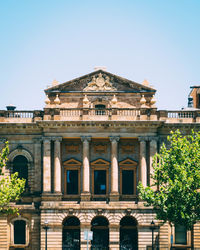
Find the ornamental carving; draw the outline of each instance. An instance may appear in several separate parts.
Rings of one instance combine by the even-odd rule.
[[[92,81],[88,83],[88,86],[84,88],[84,91],[116,91],[116,88],[112,86],[111,81],[110,83],[110,78],[107,76],[103,77],[101,73],[99,73],[97,77],[95,76],[93,76]]]
[[[70,144],[66,145],[66,153],[73,153],[74,154],[79,153],[79,145],[75,144]]]
[[[134,153],[134,145],[126,144],[128,145],[123,145],[121,146],[122,152],[122,153],[126,154],[127,153]]]
[[[94,153],[100,153],[98,154],[105,153],[107,152],[107,145],[105,144],[98,144],[94,145]]]

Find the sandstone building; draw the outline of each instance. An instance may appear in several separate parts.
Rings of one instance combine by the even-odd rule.
[[[145,80],[142,85],[110,73],[102,69],[98,69],[91,73],[61,84],[54,81],[52,86],[45,90],[46,95],[45,106],[43,110],[26,111],[18,111],[9,105],[8,110],[0,110],[0,147],[4,147],[4,141],[9,140],[10,150],[8,163],[4,173],[8,175],[16,171],[27,180],[26,189],[20,202],[12,205],[20,208],[20,215],[0,216],[0,249],[31,249],[36,250],[45,249],[45,226],[48,222],[47,239],[47,246],[49,250],[87,249],[87,242],[84,234],[88,230],[93,232],[93,240],[89,242],[89,248],[98,250],[137,249],[142,250],[151,249],[152,233],[150,226],[153,219],[155,223],[154,244],[157,249],[170,249],[171,229],[168,224],[163,225],[155,219],[155,215],[151,208],[146,208],[137,196],[137,184],[140,179],[145,186],[151,183],[150,174],[152,170],[152,158],[171,131],[178,128],[186,133],[190,132],[192,128],[198,129],[200,125],[200,110],[191,108],[191,109],[175,111],[157,110],[155,96],[156,91]],[[172,228],[174,249],[187,249],[190,245],[190,232],[186,232],[184,228]],[[194,228],[195,242],[195,249],[200,249],[200,243],[199,239],[200,229],[198,223]],[[190,106],[199,101],[199,95],[196,86],[192,92],[190,98]]]

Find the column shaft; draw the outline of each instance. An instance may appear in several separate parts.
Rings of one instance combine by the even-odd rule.
[[[111,194],[110,194],[111,196],[115,195],[117,200],[119,195],[119,190],[118,185],[119,187],[118,180],[118,155],[117,151],[118,147],[118,142],[120,137],[118,136],[112,136],[110,137],[111,145]],[[116,199],[113,197],[111,199],[113,198]]]
[[[82,136],[81,139],[83,143],[83,171],[82,188],[82,194],[86,199],[86,200],[90,198],[88,196],[87,198],[85,197],[90,195],[90,172],[89,155],[89,142],[91,139],[91,137],[87,136]]]
[[[61,153],[60,150],[60,144],[61,138],[55,138],[54,143],[54,192],[61,193],[61,165],[60,156],[61,158],[60,153]]]
[[[154,184],[153,183],[153,179],[152,181],[151,176],[153,173],[153,169],[152,165],[153,161],[153,157],[157,152],[157,139],[156,137],[154,138],[150,138],[150,185]]]
[[[35,183],[34,188],[36,192],[41,192],[41,180],[42,182],[41,177],[41,140],[39,139],[35,139],[34,150],[34,169]]]
[[[43,144],[43,192],[51,192],[51,143],[50,139],[44,139]]]
[[[142,138],[140,138],[140,180],[145,188],[147,185],[147,169],[146,154],[146,140]]]

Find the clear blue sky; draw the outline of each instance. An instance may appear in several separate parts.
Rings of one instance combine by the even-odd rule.
[[[93,71],[94,66],[106,66],[108,71],[140,83],[146,78],[157,90],[156,98],[158,109],[178,109],[187,105],[187,98],[191,85],[200,85],[200,0],[96,0],[0,0],[0,88],[1,92],[0,109],[4,109],[10,103],[16,105],[18,109],[43,109],[45,96],[43,90],[56,78],[60,83]]]

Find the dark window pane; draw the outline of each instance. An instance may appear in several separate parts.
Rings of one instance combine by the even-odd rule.
[[[186,226],[178,225],[175,227],[175,244],[187,244],[187,231],[185,227]]]
[[[95,170],[94,173],[94,194],[106,194],[106,170]]]
[[[78,194],[78,170],[67,170],[67,194]]]
[[[99,104],[97,105],[95,105],[95,110],[96,108],[95,113],[97,115],[105,115],[105,105]]]
[[[18,177],[21,178],[25,179],[26,181],[25,187],[26,186],[27,188],[28,184],[28,162],[26,158],[24,156],[20,155],[18,156],[16,156],[13,162],[13,173],[18,172]]]
[[[26,222],[22,220],[18,220],[14,222],[14,244],[26,244]]]
[[[122,194],[129,195],[135,194],[134,193],[134,181],[133,183],[134,177],[134,171],[132,170],[123,170],[122,173]]]

